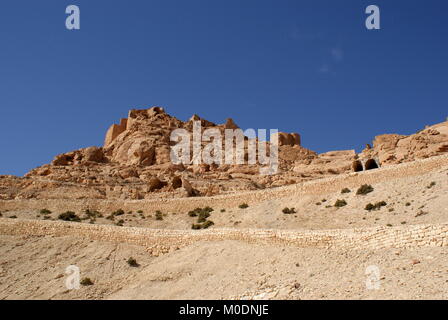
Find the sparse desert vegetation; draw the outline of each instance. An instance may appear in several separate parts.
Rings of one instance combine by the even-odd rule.
[[[346,200],[343,200],[339,199],[335,202],[334,206],[338,208],[340,208],[346,206],[347,204]]]
[[[346,194],[351,192],[352,191],[348,188],[345,188],[341,190],[341,194]]]
[[[370,193],[374,191],[374,189],[371,185],[365,184],[360,187],[359,188],[356,193],[358,195],[365,195]]]
[[[86,277],[84,279],[83,277],[80,281],[80,284],[83,286],[90,286],[94,284],[92,280],[90,278]]]
[[[79,216],[74,212],[70,211],[66,211],[68,212],[62,213],[58,216],[59,221],[60,220],[74,222],[81,222],[81,220]]]
[[[384,201],[380,201],[374,204],[370,203],[366,205],[365,210],[370,211],[380,210],[383,207],[387,205],[388,204]]]
[[[282,212],[285,214],[292,214],[296,213],[295,208],[290,208],[284,207],[286,208],[282,209]]]
[[[163,213],[159,210],[157,211],[156,211],[155,215],[155,219],[160,221],[163,220]]]
[[[135,259],[132,257],[130,257],[127,261],[128,265],[132,267],[139,267],[139,265],[136,260],[137,259]]]

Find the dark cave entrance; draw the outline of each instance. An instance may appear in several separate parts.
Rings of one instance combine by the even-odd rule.
[[[358,172],[363,171],[363,166],[361,162],[362,161],[357,160],[353,162],[352,167],[354,172]]]
[[[370,170],[379,168],[378,164],[377,163],[374,159],[370,159],[366,161],[365,166],[365,170]]]

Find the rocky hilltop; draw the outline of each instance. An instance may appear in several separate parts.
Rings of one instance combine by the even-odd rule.
[[[119,124],[112,124],[106,134],[104,147],[89,147],[56,156],[52,162],[32,170],[23,177],[0,176],[0,200],[25,199],[115,199],[128,200],[163,198],[209,196],[245,190],[255,190],[276,187],[356,171],[370,170],[385,166],[436,156],[448,152],[448,122],[430,126],[419,132],[409,136],[394,134],[379,135],[359,155],[354,150],[332,151],[319,154],[302,146],[300,134],[294,133],[279,133],[279,173],[269,176],[260,175],[260,165],[215,165],[173,164],[170,159],[170,149],[173,143],[169,140],[171,132],[175,129],[184,129],[192,133],[194,121],[201,121],[202,130],[215,128],[221,131],[239,128],[231,118],[222,124],[216,124],[194,115],[187,121],[182,121],[170,115],[160,106],[144,110],[130,110],[127,118],[121,119]],[[250,139],[245,137],[245,157],[247,160],[247,143]]]

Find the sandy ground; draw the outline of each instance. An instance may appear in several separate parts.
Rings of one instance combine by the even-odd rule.
[[[354,228],[393,225],[439,223],[448,221],[448,166],[427,174],[396,179],[373,185],[374,191],[364,196],[356,195],[356,189],[352,188],[350,193],[341,194],[341,192],[322,194],[314,196],[290,197],[265,201],[245,209],[235,208],[227,209],[223,213],[221,208],[215,207],[210,219],[215,223],[215,227],[282,229],[309,230]],[[190,229],[195,219],[188,216],[187,212],[164,212],[163,220],[156,220],[155,212],[127,212],[121,216],[117,216],[114,221],[106,219],[112,212],[101,212],[104,217],[96,219],[95,224],[113,224],[122,219],[124,226],[139,227],[158,229],[172,229],[183,230]],[[60,211],[45,215],[39,213],[41,208],[33,211],[18,211],[2,212],[3,218],[14,217],[21,219],[57,220]],[[384,201],[388,204],[377,211],[368,211],[364,209],[369,202],[373,204]],[[298,212],[292,215],[286,215],[281,212],[284,207],[293,208]],[[337,199],[345,200],[348,204],[341,208],[333,207]],[[84,212],[76,212],[82,218]],[[86,219],[83,223],[90,223]],[[431,183],[436,184],[430,187]]]
[[[152,257],[142,247],[89,240],[70,236],[60,237],[14,236],[0,235],[0,299],[242,299],[448,299],[448,247],[434,248],[396,249],[349,251],[338,249],[296,248],[270,245],[250,244],[236,241],[200,242],[159,257]],[[391,180],[373,186],[375,190],[367,195],[356,195],[355,188],[349,193],[324,193],[314,196],[292,197],[261,202],[246,209],[234,208],[221,212],[221,208],[215,208],[210,218],[215,223],[214,227],[291,229],[302,230],[334,229],[443,223],[448,221],[448,166],[427,174]],[[133,213],[121,215],[125,225],[161,229],[190,229],[195,219],[188,216],[186,212],[164,212],[163,221],[156,220],[154,212]],[[90,286],[83,286],[78,290],[67,290],[65,269],[70,265],[77,265],[81,271],[81,278],[88,277],[95,283]],[[3,218],[56,220],[59,213],[41,215],[38,208],[34,211],[1,212]],[[379,269],[378,290],[369,290],[366,286],[367,275],[366,270],[369,265]],[[388,204],[377,211],[364,211],[366,204],[384,201]],[[96,224],[112,224],[105,217],[111,213],[104,212],[103,217],[96,220]],[[282,214],[283,207],[294,207],[297,213],[289,215]],[[337,199],[345,200],[348,204],[341,208],[333,207]],[[126,261],[131,257],[135,258],[140,266],[132,268]]]
[[[149,257],[142,248],[128,245],[118,245],[95,241],[86,241],[70,237],[55,238],[49,237],[28,237],[0,236],[2,252],[0,259],[0,299],[223,299],[448,299],[448,248],[421,248],[413,250],[388,249],[376,251],[353,251],[345,252],[327,249],[303,249],[265,245],[255,245],[234,241],[198,243],[160,257]],[[81,278],[88,277],[95,283],[90,286],[83,286],[78,290],[68,290],[65,285],[66,277],[65,270],[70,264],[80,267]],[[366,286],[366,282],[372,275],[366,275],[366,267],[377,266],[380,273],[372,279],[378,280],[379,288],[370,290]],[[139,267],[131,267],[126,262],[131,256],[137,260]]]

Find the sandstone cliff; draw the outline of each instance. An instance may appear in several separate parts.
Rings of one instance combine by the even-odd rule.
[[[358,155],[354,150],[333,151],[320,154],[302,147],[300,134],[294,133],[278,133],[279,149],[279,170],[276,175],[266,176],[260,175],[260,165],[240,165],[172,164],[170,157],[170,149],[173,144],[170,140],[170,134],[175,129],[193,130],[193,121],[201,121],[202,130],[214,128],[222,132],[226,129],[237,129],[237,125],[231,118],[222,124],[216,124],[194,115],[187,121],[182,121],[168,114],[160,107],[154,107],[146,110],[129,110],[128,118],[122,119],[119,124],[113,124],[106,133],[104,146],[85,148],[56,156],[51,163],[32,170],[23,177],[0,176],[0,199],[102,199],[139,199],[208,196],[244,190],[254,190],[281,186],[349,172],[367,170],[398,163],[439,155],[448,152],[448,122],[437,124],[410,136],[391,134],[377,136],[373,142],[373,147],[369,146]],[[245,137],[245,160],[249,138]]]

